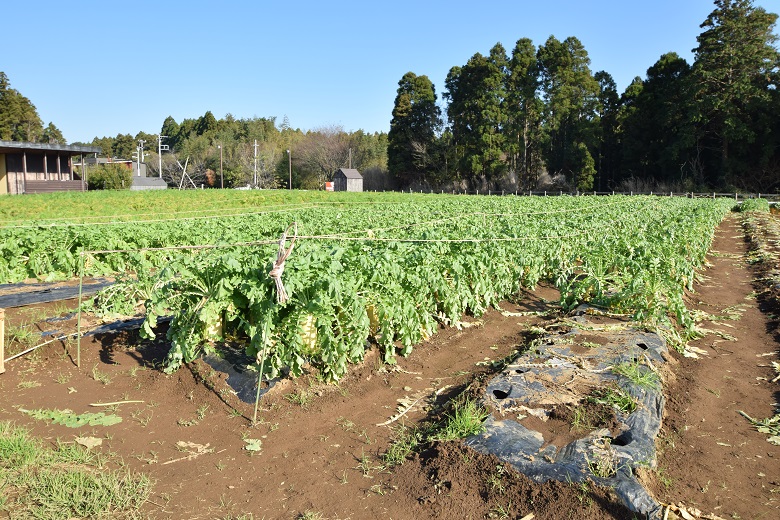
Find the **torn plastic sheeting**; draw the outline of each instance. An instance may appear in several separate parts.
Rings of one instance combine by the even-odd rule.
[[[222,357],[215,355],[204,355],[203,360],[216,370],[227,374],[226,382],[241,400],[248,403],[254,403],[257,385],[257,373],[244,368],[253,361],[243,354],[237,354],[226,347],[222,352]],[[138,329],[142,326],[145,318],[137,318],[123,321],[117,321],[100,326],[84,334],[85,337],[94,335],[118,333],[125,330]],[[261,395],[265,394],[279,380],[275,379],[268,382],[268,387],[261,390]],[[157,317],[157,324],[172,320],[170,316]]]
[[[258,377],[258,372],[246,368],[253,360],[238,350],[225,349],[220,352],[221,356],[210,354],[203,357],[204,361],[216,370],[227,374],[226,382],[236,394],[238,398],[247,403],[254,403],[256,396]],[[260,389],[260,397],[267,392],[278,382],[278,379],[267,380],[268,386]]]
[[[637,409],[628,415],[615,411],[622,430],[613,438],[609,430],[599,429],[560,448],[545,443],[541,433],[529,429],[513,419],[499,420],[491,416],[485,423],[486,433],[468,438],[467,444],[481,452],[494,454],[531,478],[540,482],[552,479],[578,482],[588,480],[613,488],[629,508],[653,518],[660,516],[661,507],[633,475],[633,467],[655,467],[655,438],[660,429],[665,400],[660,389],[637,385],[627,377],[613,373],[611,368],[619,364],[641,363],[643,369],[649,370],[648,363],[663,363],[667,352],[665,342],[657,334],[635,331],[585,331],[587,320],[578,317],[583,327],[562,335],[549,337],[534,348],[518,357],[488,383],[485,399],[500,415],[534,412],[547,413],[557,405],[579,402],[585,395],[585,390],[615,383],[636,401]],[[591,468],[600,442],[617,468],[613,477],[597,477]],[[599,335],[606,339],[605,344],[580,348],[576,353],[573,348],[579,335]],[[577,394],[578,387],[584,390]]]
[[[0,287],[0,308],[11,308],[70,299],[78,297],[79,291],[78,285],[64,285],[56,283],[37,283],[35,284],[5,284]],[[111,280],[99,278],[82,284],[82,297],[94,294],[98,291],[113,284]],[[5,293],[1,291],[19,289],[18,292]]]
[[[119,320],[99,326],[83,334],[84,337],[103,334],[113,334],[128,330],[139,329],[143,324],[146,318],[135,318],[127,320]],[[157,324],[163,323],[171,320],[173,318],[169,316],[167,317],[157,317]]]
[[[618,467],[616,475],[610,478],[595,477],[588,469],[590,447],[596,442],[609,433],[605,430],[596,430],[586,437],[572,442],[556,453],[555,447],[551,445],[542,448],[544,441],[541,435],[512,420],[498,421],[490,416],[485,423],[486,433],[468,438],[466,444],[480,452],[493,454],[537,482],[543,482],[554,479],[563,482],[578,482],[590,480],[599,485],[613,487],[618,495],[635,510],[647,514],[651,514],[660,509],[660,505],[652,498],[631,473],[630,467],[619,462],[625,458],[617,454]],[[525,451],[533,447],[533,455]]]

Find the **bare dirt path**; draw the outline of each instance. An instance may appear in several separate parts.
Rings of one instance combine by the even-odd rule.
[[[680,502],[726,518],[757,519],[780,519],[780,448],[767,442],[767,436],[757,432],[739,412],[743,411],[754,418],[772,417],[777,399],[777,384],[769,383],[775,375],[769,365],[771,360],[777,359],[778,345],[770,316],[762,311],[753,282],[756,274],[747,263],[747,249],[738,215],[729,215],[718,229],[708,261],[712,264],[690,297],[693,307],[716,318],[702,322],[701,326],[714,331],[691,344],[707,352],[701,359],[688,359],[677,356],[672,377],[667,379],[664,390],[668,400],[663,429],[657,443],[660,452],[659,475],[653,487],[657,498],[666,503]]]

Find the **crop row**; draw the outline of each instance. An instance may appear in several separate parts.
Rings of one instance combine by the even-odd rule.
[[[730,201],[663,197],[479,197],[396,194],[348,194],[333,198],[297,193],[267,198],[263,194],[223,193],[222,212],[204,194],[181,194],[163,199],[127,197],[126,216],[108,216],[105,208],[95,207],[96,219],[76,216],[69,221],[17,221],[0,228],[0,280],[14,281],[32,277],[67,278],[82,272],[87,275],[112,274],[123,280],[95,299],[95,309],[129,313],[140,303],[146,304],[146,335],[153,335],[157,316],[170,315],[168,370],[188,362],[226,336],[246,342],[249,355],[267,352],[266,370],[273,375],[284,368],[297,375],[308,362],[319,368],[328,379],[339,379],[349,364],[364,358],[367,337],[379,345],[388,363],[433,332],[441,324],[457,323],[465,313],[477,315],[520,290],[547,280],[561,291],[561,303],[569,309],[584,301],[630,315],[651,325],[690,331],[692,324],[683,299],[711,243],[714,229],[732,205]],[[299,236],[282,278],[291,300],[278,304],[274,281],[268,277],[276,254],[275,242],[291,222],[296,222]],[[222,247],[202,250],[177,250],[169,248],[189,245]],[[235,246],[247,242],[266,242],[252,246]],[[201,207],[191,205],[201,200],[209,202]],[[156,202],[154,215],[146,212]]]
[[[509,198],[422,197],[404,203],[315,207],[288,213],[267,214],[261,221],[244,221],[242,239],[276,238],[294,219],[300,235],[282,277],[290,299],[278,304],[275,283],[269,276],[277,246],[271,245],[214,250],[171,258],[166,267],[133,283],[133,295],[146,303],[145,335],[152,336],[158,315],[173,316],[167,334],[172,346],[167,359],[168,371],[192,360],[225,336],[245,341],[249,355],[266,354],[265,368],[271,377],[284,369],[297,376],[308,362],[319,369],[325,378],[335,380],[344,375],[349,364],[362,360],[369,337],[381,348],[386,362],[392,363],[397,354],[407,355],[415,344],[432,334],[440,324],[458,323],[465,313],[477,315],[523,288],[532,288],[541,281],[552,282],[561,292],[561,303],[568,309],[585,302],[628,313],[652,326],[691,328],[692,324],[683,296],[703,262],[716,226],[732,206],[726,201],[647,197]]]

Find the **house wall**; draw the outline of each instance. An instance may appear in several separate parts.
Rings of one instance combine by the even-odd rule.
[[[357,192],[363,192],[363,183],[362,179],[346,179],[346,191]]]
[[[17,194],[25,193],[26,181],[71,181],[76,180],[72,173],[70,156],[54,153],[43,153],[27,152],[25,153],[11,153],[1,154],[4,158],[4,174],[5,178],[3,183],[5,190],[0,193]],[[60,185],[61,189],[68,189],[64,185]],[[55,186],[52,191],[59,191]]]
[[[8,177],[7,173],[6,164],[5,154],[0,154],[0,194],[8,194],[9,190]]]
[[[337,171],[333,178],[334,186],[334,191],[352,191],[363,192],[363,178],[358,179],[348,178],[340,171]]]

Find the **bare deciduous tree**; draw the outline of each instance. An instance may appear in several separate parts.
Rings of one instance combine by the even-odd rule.
[[[349,165],[349,137],[340,126],[330,126],[316,129],[310,132],[296,145],[295,158],[297,164],[302,170],[314,176],[318,187],[322,186],[333,174],[338,169]]]

